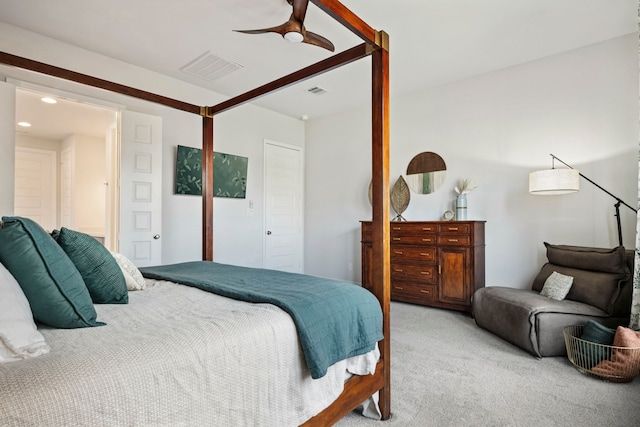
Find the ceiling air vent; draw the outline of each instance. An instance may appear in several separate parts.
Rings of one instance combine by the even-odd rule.
[[[327,93],[327,91],[321,87],[315,86],[308,89],[306,90],[309,92],[315,95],[319,95]]]
[[[207,52],[185,65],[180,70],[186,73],[209,81],[213,81],[221,77],[239,69],[243,67],[236,63],[224,59],[209,52]]]

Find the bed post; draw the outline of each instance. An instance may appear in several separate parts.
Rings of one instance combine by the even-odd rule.
[[[209,114],[207,107],[201,107],[201,113],[203,120],[203,126],[202,131],[203,135],[202,152],[202,177],[203,175],[202,186],[202,259],[206,261],[213,261],[213,153],[214,149],[213,132],[214,123],[213,122],[213,116]]]
[[[372,54],[372,191],[373,207],[372,272],[373,290],[382,305],[383,313],[383,328],[384,338],[381,348],[384,370],[384,385],[380,392],[379,404],[383,419],[387,420],[391,416],[390,401],[390,270],[390,224],[389,209],[390,205],[389,194],[389,78],[389,36],[383,31],[378,31],[376,35],[376,43],[378,47]]]

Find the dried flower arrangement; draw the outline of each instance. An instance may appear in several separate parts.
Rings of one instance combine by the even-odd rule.
[[[476,184],[475,180],[471,179],[463,179],[460,184],[460,185],[455,187],[455,192],[458,194],[466,194],[475,189],[477,185]]]

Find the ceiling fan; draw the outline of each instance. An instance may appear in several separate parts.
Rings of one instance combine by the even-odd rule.
[[[279,26],[268,28],[253,30],[235,30],[233,31],[249,34],[277,33],[283,36],[288,41],[296,43],[305,43],[321,47],[333,52],[335,49],[333,44],[327,39],[317,34],[307,31],[303,24],[309,0],[286,0],[293,8],[293,12],[288,21]]]

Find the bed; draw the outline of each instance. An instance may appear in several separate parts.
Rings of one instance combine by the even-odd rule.
[[[296,426],[319,413],[342,393],[345,381],[352,375],[373,376],[379,359],[378,343],[382,338],[382,311],[375,296],[359,285],[308,275],[200,261],[139,268],[121,254],[113,254],[92,236],[63,227],[50,233],[30,218],[3,216],[0,228],[0,426],[49,425],[237,425]]]
[[[375,30],[336,0],[310,0],[317,6],[363,40],[362,44],[248,92],[213,106],[199,106],[0,51],[0,62],[6,64],[146,100],[201,116],[203,133],[202,261],[213,261],[213,125],[215,116],[255,98],[308,78],[368,56],[372,56],[372,176],[373,234],[371,268],[372,290],[382,310],[382,332],[385,338],[378,343],[380,356],[371,375],[356,375],[344,381],[345,366],[331,367],[326,375],[337,376],[337,383],[323,391],[315,388],[317,379],[311,381],[312,387],[301,386],[295,394],[309,397],[317,405],[310,409],[295,405],[293,424],[326,426],[332,424],[378,392],[380,417],[387,420],[390,415],[389,242],[389,41],[386,33]],[[163,381],[173,382],[177,386],[210,386],[213,379],[186,371],[202,358],[194,351],[195,360],[189,360],[170,351],[170,345],[161,340],[150,342],[136,338],[137,327],[161,324],[141,313],[134,319],[117,313],[126,306],[98,306],[98,315],[130,335],[127,344],[138,348],[123,348],[113,343],[114,338],[98,337],[96,341],[106,340],[104,344],[92,344],[93,353],[86,349],[85,335],[102,334],[100,327],[64,331],[43,329],[42,333],[55,351],[57,345],[72,346],[74,357],[89,359],[96,369],[103,367],[99,362],[111,363],[115,360],[126,360],[144,365],[159,364],[172,371],[186,374],[182,379],[151,375],[157,398],[140,384],[139,388],[120,387],[120,383],[108,377],[89,391],[78,389],[68,403],[88,400],[97,405],[98,420],[108,419],[109,415],[135,407],[148,417],[160,416],[165,420],[175,421],[174,425],[185,424],[184,420],[174,418],[172,407],[178,404],[191,413],[196,425],[200,415],[222,410],[206,403],[206,397],[200,396],[204,401],[197,404],[179,393],[162,396]],[[168,293],[177,286],[162,282],[150,286],[149,292],[132,293],[130,307],[145,307],[148,299],[158,299]],[[245,419],[230,402],[225,408],[230,425],[270,425],[259,415],[260,405]],[[273,322],[291,325],[290,317],[280,309],[263,306],[264,315],[273,316]],[[29,412],[32,402],[10,397],[2,404],[21,413]],[[188,300],[185,304],[199,304],[205,301],[200,290],[179,285]],[[216,332],[207,330],[198,319],[184,319],[185,323],[203,338]],[[277,375],[267,382],[266,390],[279,400],[288,396],[287,392],[277,389]],[[38,397],[45,400],[70,399],[55,390],[46,397],[38,395],[42,389],[35,387],[35,403],[39,404]],[[29,373],[2,373],[11,376],[9,383],[31,382]],[[56,361],[59,378],[64,382],[70,378],[64,371],[67,357]],[[258,377],[265,373],[262,368],[254,372],[246,372],[246,380],[258,384]],[[301,361],[299,349],[288,356],[293,364]],[[33,363],[20,363],[27,371],[33,364],[44,363],[35,358]],[[234,381],[230,380],[217,387],[222,388],[233,387]],[[126,363],[106,367],[124,371]],[[220,350],[218,344],[202,352]],[[294,347],[290,337],[281,337]],[[143,376],[143,368],[133,370]]]
[[[250,304],[171,282],[149,280],[146,289],[131,293],[127,305],[96,305],[99,320],[108,324],[100,327],[73,329],[39,328],[51,349],[48,355],[0,365],[0,426],[44,425],[154,425],[297,426],[315,415],[335,400],[341,392],[349,371],[366,375],[375,370],[377,351],[333,364],[322,378],[312,379],[304,359],[291,316],[272,304]]]

